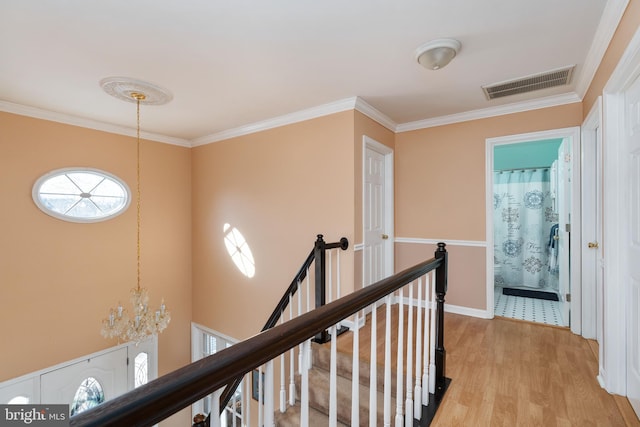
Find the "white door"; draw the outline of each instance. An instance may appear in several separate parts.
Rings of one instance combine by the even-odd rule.
[[[600,106],[600,101],[595,109],[589,116],[582,130],[582,178],[581,182],[582,202],[582,257],[581,261],[582,269],[582,337],[589,339],[596,339],[602,351],[603,345],[603,284],[602,251],[602,202],[601,145]]]
[[[571,291],[570,282],[570,259],[569,255],[571,232],[571,143],[565,138],[560,146],[558,150],[558,176],[557,183],[558,187],[557,191],[558,215],[558,255],[560,312],[561,310],[563,325],[568,326],[570,321],[570,305],[569,303]]]
[[[363,181],[363,286],[367,286],[380,280],[392,274],[393,264],[392,252],[393,248],[392,209],[392,186],[390,186],[392,172],[388,156],[391,156],[391,150],[365,136],[364,145]]]
[[[69,404],[71,414],[82,412],[83,407],[79,407],[74,411],[74,401],[77,396],[89,406],[95,401],[111,399],[127,392],[127,348],[123,347],[102,355],[84,360],[41,375],[40,392],[41,402],[45,404]]]
[[[640,267],[640,129],[640,78],[637,78],[625,94],[626,108],[626,151],[628,162],[631,193],[629,199],[629,220],[630,229],[625,244],[628,269],[627,290],[627,314],[626,318],[627,328],[627,396],[636,413],[640,416]]]

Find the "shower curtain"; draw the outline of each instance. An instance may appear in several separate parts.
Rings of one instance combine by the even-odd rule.
[[[554,267],[554,258],[552,231],[558,220],[550,190],[550,173],[548,168],[518,170],[494,172],[494,243],[495,285],[505,287],[527,287],[543,290],[558,291],[558,278],[557,271]]]

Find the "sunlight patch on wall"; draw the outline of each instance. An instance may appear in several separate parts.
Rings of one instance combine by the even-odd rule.
[[[247,277],[252,278],[255,274],[255,264],[253,256],[248,244],[242,234],[234,227],[227,223],[223,226],[225,247],[238,269]]]

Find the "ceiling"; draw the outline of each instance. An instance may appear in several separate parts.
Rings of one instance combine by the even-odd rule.
[[[141,121],[144,136],[167,142],[192,146],[299,117],[298,113],[321,114],[357,102],[359,109],[379,118],[390,130],[401,131],[447,120],[578,101],[582,98],[626,5],[626,0],[396,0],[322,0],[236,0],[120,0],[98,1],[76,0],[0,0],[0,110],[126,133],[135,127],[135,106],[107,95],[98,84],[104,77],[125,76],[157,84],[173,93],[173,101],[161,106],[142,106]],[[571,84],[488,101],[481,86],[552,70],[576,64]],[[460,52],[447,67],[433,72],[417,64],[414,53],[422,43],[449,36],[463,43]]]

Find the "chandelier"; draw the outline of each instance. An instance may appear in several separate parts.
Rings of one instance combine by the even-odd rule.
[[[106,338],[117,338],[119,343],[131,341],[138,343],[150,335],[160,334],[168,325],[171,319],[171,313],[167,310],[163,299],[157,310],[149,309],[149,297],[147,289],[141,286],[141,252],[140,233],[141,227],[140,198],[140,103],[159,104],[166,102],[172,98],[165,90],[144,82],[123,78],[109,78],[101,80],[101,85],[106,92],[118,98],[137,103],[137,109],[137,163],[136,167],[137,175],[136,201],[137,217],[137,282],[136,287],[131,290],[130,297],[132,307],[131,316],[119,301],[117,307],[110,309],[108,317],[102,320],[101,335]],[[152,93],[149,97],[143,90]]]

